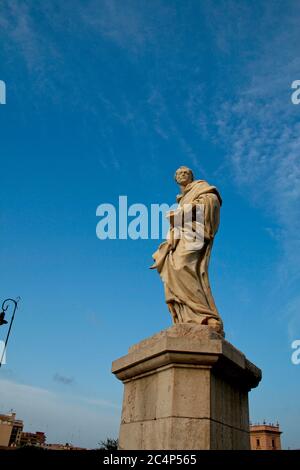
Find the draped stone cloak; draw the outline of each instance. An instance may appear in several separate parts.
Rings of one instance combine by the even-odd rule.
[[[174,227],[170,227],[168,239],[160,245],[157,251],[153,254],[154,264],[151,268],[158,271],[164,284],[165,298],[174,323],[189,323],[207,324],[209,318],[217,319],[222,324],[211,291],[208,274],[208,268],[214,237],[218,229],[220,217],[220,208],[222,201],[217,189],[202,180],[196,180],[187,185],[181,195],[177,196],[178,210],[184,211],[184,207],[199,207],[199,204],[204,209],[202,221],[198,222],[193,221],[193,229],[203,234],[203,242],[199,247],[199,243],[191,244],[184,237],[178,238],[174,237]]]

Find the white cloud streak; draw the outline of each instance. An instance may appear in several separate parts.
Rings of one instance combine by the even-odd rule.
[[[12,408],[16,411],[18,419],[23,419],[25,431],[42,431],[46,433],[48,443],[58,442],[63,443],[67,442],[89,448],[96,448],[99,441],[108,437],[118,437],[119,416],[120,412],[117,405],[105,400],[56,393],[39,387],[14,382],[3,378],[0,382],[1,395],[0,400],[1,412],[7,412]]]

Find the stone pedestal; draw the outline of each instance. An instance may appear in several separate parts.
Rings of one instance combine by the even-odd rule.
[[[113,362],[112,371],[124,384],[124,396],[118,448],[125,450],[134,449],[163,449],[167,450],[210,449],[224,450],[229,449],[250,450],[248,393],[251,388],[256,387],[261,379],[261,370],[246,359],[244,355],[208,326],[185,324],[177,324],[131,347],[128,354]]]

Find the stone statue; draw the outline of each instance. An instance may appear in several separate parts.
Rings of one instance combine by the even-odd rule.
[[[177,197],[178,209],[167,214],[170,222],[170,230],[166,241],[161,244],[153,256],[155,262],[151,268],[158,271],[164,284],[166,302],[173,319],[173,323],[192,323],[209,325],[223,335],[223,324],[216,307],[210,288],[208,274],[208,266],[214,238],[219,226],[219,217],[222,200],[216,187],[209,185],[205,180],[194,180],[193,172],[187,167],[183,166],[175,172],[175,180],[179,185],[181,192]],[[187,230],[183,221],[183,229],[177,221],[186,218],[186,206],[191,217],[191,224]],[[188,237],[184,236],[187,231],[193,232],[197,237],[196,243],[191,243]],[[200,222],[195,211],[201,207],[202,218]]]

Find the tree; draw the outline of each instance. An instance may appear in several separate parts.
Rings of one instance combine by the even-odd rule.
[[[104,440],[100,441],[99,446],[100,446],[100,450],[117,450],[118,448],[118,439],[115,439],[107,437],[106,440]]]

